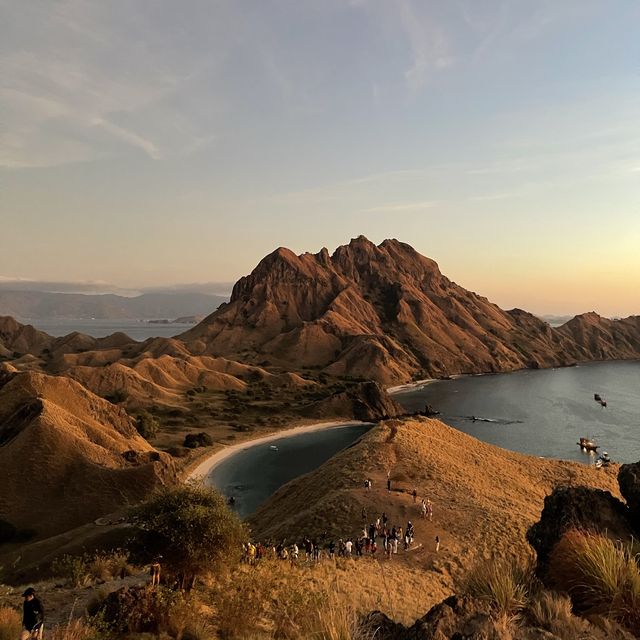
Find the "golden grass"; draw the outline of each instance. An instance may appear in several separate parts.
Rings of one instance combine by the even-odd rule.
[[[494,560],[478,563],[469,573],[466,581],[465,590],[467,594],[489,603],[492,608],[499,614],[507,616],[520,613],[527,605],[530,597],[537,585],[535,580],[531,563],[520,562],[510,559]]]
[[[14,609],[9,607],[0,607],[0,640],[16,640],[19,638],[22,626],[20,614]]]
[[[569,593],[576,608],[583,613],[602,615],[619,621],[637,635],[640,631],[640,572],[638,568],[637,558],[630,547],[600,534],[582,531],[572,530],[564,535],[551,554],[549,574],[552,581],[559,588]]]

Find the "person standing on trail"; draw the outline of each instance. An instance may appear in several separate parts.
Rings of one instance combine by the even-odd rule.
[[[433,513],[433,506],[430,500],[431,499],[427,499],[426,504],[427,513],[429,521],[432,521]]]
[[[415,487],[412,492],[413,503],[415,504],[417,500],[417,490]]]
[[[438,552],[439,552],[440,544],[440,539],[438,535],[436,535],[435,540],[435,551]]]
[[[391,490],[391,480],[389,476],[387,479],[387,490],[390,494]]]
[[[162,556],[156,556],[150,566],[151,586],[159,586],[160,582],[161,572],[161,564]],[[250,554],[251,543],[249,543],[248,550]]]
[[[36,597],[36,593],[34,587],[29,587],[23,594],[24,601],[23,606],[23,614],[22,629],[20,640],[41,640],[43,636],[44,622],[44,609],[40,600]]]
[[[351,557],[353,544],[351,539],[348,539],[345,543],[345,547],[346,557]]]
[[[381,519],[382,521],[383,527],[386,527],[388,520],[387,516],[385,512],[384,511],[381,515]]]
[[[427,515],[427,505],[424,499],[423,498],[421,505],[421,515],[423,519],[426,519]]]

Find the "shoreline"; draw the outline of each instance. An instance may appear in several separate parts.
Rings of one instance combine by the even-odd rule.
[[[251,447],[281,439],[318,431],[364,425],[374,426],[375,423],[355,420],[345,421],[334,421],[317,423],[283,429],[268,435],[251,439],[237,444],[226,446],[207,457],[186,473],[184,481],[202,480],[214,469],[228,458]]]

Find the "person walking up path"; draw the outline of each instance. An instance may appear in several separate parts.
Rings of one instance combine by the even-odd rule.
[[[44,609],[40,600],[36,597],[36,593],[34,587],[29,587],[23,594],[24,601],[23,606],[23,612],[22,631],[20,636],[20,640],[42,640],[44,627]]]

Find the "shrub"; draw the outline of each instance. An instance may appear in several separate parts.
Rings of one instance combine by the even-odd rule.
[[[91,576],[89,575],[87,557],[85,556],[77,556],[66,555],[56,559],[52,564],[52,572],[54,576],[64,579],[70,586],[77,587],[83,587],[88,585],[91,581]]]
[[[467,594],[488,602],[497,613],[504,614],[514,614],[519,612],[526,606],[528,598],[535,587],[535,580],[530,563],[520,563],[511,559],[485,561],[477,565],[469,572],[465,589]]]
[[[104,398],[113,404],[119,404],[127,400],[129,394],[125,390],[121,389],[120,390],[116,390],[110,394],[105,395]]]
[[[606,615],[622,623],[637,635],[640,631],[640,575],[636,559],[630,547],[598,534],[573,530],[566,533],[553,550],[550,559],[549,577],[556,587],[569,593],[576,609],[582,613]]]
[[[189,588],[198,576],[217,568],[219,564],[239,559],[242,545],[246,537],[245,528],[236,514],[229,510],[223,497],[212,489],[197,484],[189,484],[163,489],[147,502],[132,511],[131,519],[138,528],[133,541],[135,551],[146,562],[159,555],[163,556],[163,566],[178,577],[180,586]]]
[[[22,628],[22,623],[20,614],[15,609],[8,607],[0,607],[0,640],[15,640],[20,637],[20,633]]]
[[[75,619],[64,625],[57,625],[48,633],[45,627],[46,637],[50,640],[95,640],[102,635],[100,631],[83,619]]]
[[[135,425],[138,432],[142,437],[148,440],[153,439],[158,433],[160,426],[158,419],[147,411],[142,411],[136,416]]]
[[[167,449],[167,453],[169,453],[172,457],[177,458],[185,458],[188,454],[188,450],[181,446],[172,446]]]
[[[128,554],[122,551],[115,551],[111,553],[98,554],[87,562],[87,574],[91,579],[106,581],[115,578],[120,578],[131,575],[133,571],[132,567],[129,563]]]
[[[213,440],[210,435],[204,432],[196,433],[186,434],[184,441],[183,446],[189,448],[193,448],[210,446],[213,444]]]

